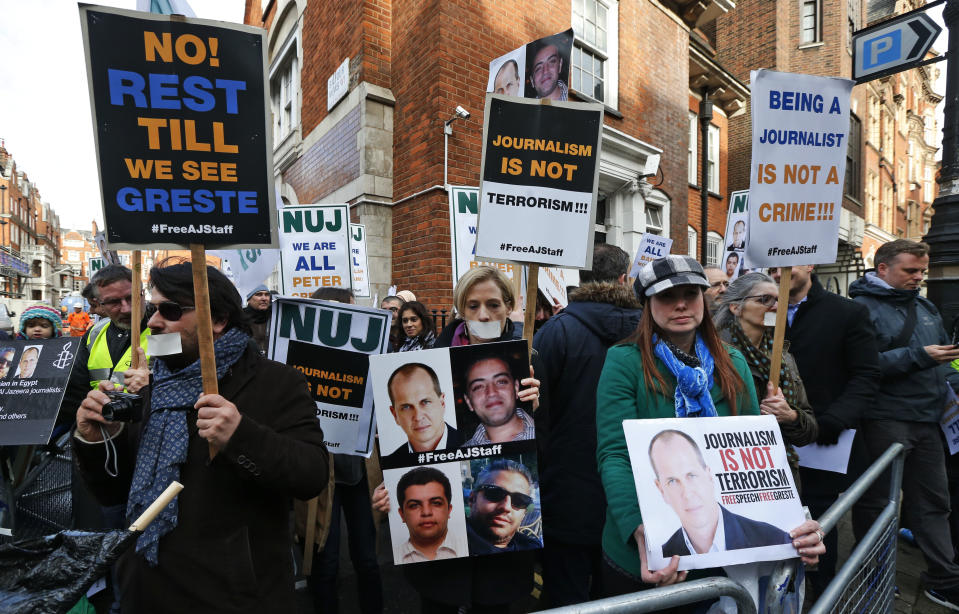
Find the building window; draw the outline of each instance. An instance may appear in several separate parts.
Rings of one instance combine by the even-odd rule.
[[[689,112],[689,137],[688,160],[688,183],[694,185],[698,185],[698,133],[697,129],[698,125],[698,115],[693,112]]]
[[[930,203],[934,200],[933,191],[933,175],[932,168],[927,166],[924,170],[923,193],[923,199],[925,202]]]
[[[800,44],[807,44],[816,43],[821,41],[821,0],[802,0],[801,6],[800,25]]]
[[[708,191],[718,194],[720,189],[720,182],[719,178],[720,170],[719,158],[720,146],[720,131],[717,126],[710,124],[708,128],[708,148],[707,152],[709,173],[708,182]]]
[[[570,76],[572,88],[577,92],[613,107],[617,104],[616,88],[618,45],[618,0],[572,0],[572,21],[574,32],[574,41]]]
[[[607,212],[608,198],[606,194],[599,193],[597,199],[594,223],[594,243],[605,243],[607,234],[606,220]]]
[[[850,113],[850,127],[847,148],[845,179],[845,189],[844,193],[857,201],[861,199],[861,123],[858,117]]]
[[[658,206],[652,205],[647,202],[645,209],[646,232],[651,234],[662,235],[663,231],[663,212],[662,207]]]
[[[723,237],[717,233],[711,231],[707,233],[707,243],[706,266],[718,266],[723,249]]]
[[[688,248],[687,253],[691,258],[697,259],[698,235],[697,231],[692,227],[688,225],[687,234]]]
[[[298,125],[299,117],[299,110],[296,103],[299,75],[299,64],[297,54],[297,40],[296,36],[291,36],[277,55],[270,73],[271,100],[273,119],[273,140],[274,148],[278,147],[288,135],[292,133]]]

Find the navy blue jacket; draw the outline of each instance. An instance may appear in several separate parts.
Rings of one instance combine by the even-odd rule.
[[[952,343],[947,335],[937,308],[916,290],[903,290],[883,287],[871,280],[872,273],[851,283],[849,292],[855,301],[864,305],[869,310],[869,319],[876,335],[879,352],[879,364],[882,375],[874,403],[867,417],[873,419],[886,419],[916,422],[938,422],[946,403],[946,386],[947,376],[954,385],[959,385],[959,373],[946,364],[940,364],[930,357],[923,348],[928,345],[948,345]],[[917,322],[907,346],[891,347],[904,327],[909,302],[916,302]]]
[[[754,520],[733,513],[720,505],[723,517],[726,551],[732,550],[792,543],[788,533],[768,523]],[[663,545],[663,556],[668,558],[674,555],[686,556],[691,554],[685,542],[681,527]]]
[[[599,545],[605,518],[606,501],[596,462],[596,389],[609,347],[629,336],[638,326],[641,310],[630,288],[615,283],[588,283],[574,291],[566,308],[546,322],[534,337],[533,345],[538,354],[534,360],[535,373],[540,382],[540,406],[535,415],[538,447],[544,534],[547,541],[551,538],[572,544]]]

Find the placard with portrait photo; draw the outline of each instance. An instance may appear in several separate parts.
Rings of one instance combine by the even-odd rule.
[[[645,531],[649,570],[665,568],[672,556],[679,555],[679,569],[697,569],[798,557],[787,533],[804,522],[805,515],[796,490],[779,427],[773,416],[733,416],[735,417],[627,420],[623,423]]]

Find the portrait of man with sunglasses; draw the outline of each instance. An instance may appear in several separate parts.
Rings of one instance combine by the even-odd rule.
[[[533,504],[533,476],[526,466],[513,460],[501,459],[492,462],[480,472],[475,481],[468,500],[470,510],[467,522],[467,535],[470,554],[475,555],[541,548],[543,544],[538,537],[519,531],[528,510]]]
[[[185,485],[175,504],[164,508],[151,526],[118,561],[121,610],[133,612],[164,611],[203,612],[234,601],[239,593],[250,611],[295,611],[289,511],[293,498],[310,499],[326,488],[330,461],[304,376],[293,368],[264,358],[253,340],[237,288],[212,265],[207,270],[218,393],[204,393],[192,265],[188,262],[155,266],[150,273],[149,327],[153,334],[178,334],[181,352],[153,357],[149,385],[140,390],[143,418],[127,422],[110,422],[102,414],[111,382],[103,382],[86,396],[77,413],[74,454],[82,479],[102,504],[122,504],[129,520],[140,515],[173,480]],[[202,578],[204,591],[196,591],[197,578]]]
[[[15,354],[15,348],[9,347],[0,349],[0,379],[6,378],[9,373]]]

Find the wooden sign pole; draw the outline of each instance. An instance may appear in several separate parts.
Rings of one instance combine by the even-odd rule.
[[[532,352],[532,342],[534,333],[538,285],[539,264],[531,264],[526,265],[528,271],[527,278],[526,297],[524,319],[523,339],[527,340],[528,344],[528,351],[531,358]]]
[[[136,369],[140,368],[138,352],[140,345],[140,326],[143,312],[142,309],[143,298],[142,293],[142,273],[141,256],[142,254],[140,250],[133,250],[131,258],[132,272],[131,305],[131,368]]]
[[[774,388],[778,388],[781,368],[785,331],[787,324],[787,317],[789,293],[791,282],[791,266],[780,267],[781,274],[779,286],[779,293],[772,355],[770,359],[770,381]]]
[[[194,297],[197,316],[197,334],[201,364],[202,386],[204,394],[218,394],[218,388],[210,303],[205,248],[203,244],[190,244],[194,289]],[[211,459],[215,457],[217,450],[214,444],[209,443],[209,454]]]

